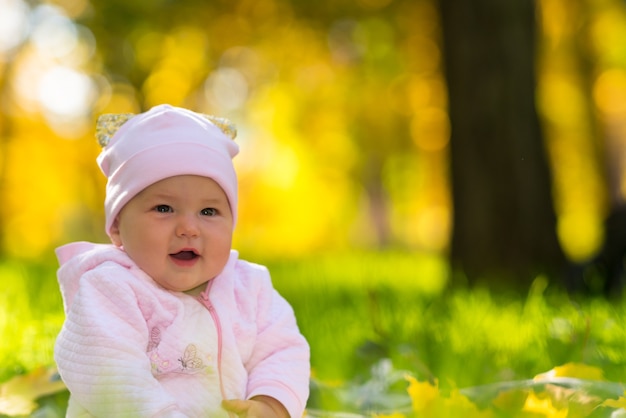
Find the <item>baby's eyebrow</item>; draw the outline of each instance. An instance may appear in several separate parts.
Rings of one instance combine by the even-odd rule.
[[[228,203],[226,200],[216,199],[212,199],[210,200],[206,200],[202,201],[199,205],[200,206],[204,209],[207,208],[222,208],[228,205]]]
[[[153,200],[171,200],[175,199],[174,195],[166,193],[156,193],[145,196]]]
[[[205,198],[207,199],[202,199],[202,203],[206,203],[210,204],[221,203],[226,202],[226,199],[220,198]]]
[[[151,194],[149,196],[145,196],[151,201],[159,202],[160,201],[177,203],[176,202],[181,200],[181,197],[176,195],[175,193],[160,192]],[[205,207],[213,205],[227,204],[228,203],[227,199],[219,197],[208,197],[204,198],[200,198],[198,201],[198,205]]]

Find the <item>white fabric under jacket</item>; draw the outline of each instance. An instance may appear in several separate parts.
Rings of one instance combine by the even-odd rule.
[[[308,396],[310,371],[309,346],[298,329],[292,308],[273,288],[266,268],[240,260],[234,250],[222,273],[208,283],[206,290],[199,297],[163,290],[121,250],[112,245],[78,242],[58,248],[57,253],[61,266],[58,275],[67,319],[56,341],[55,358],[61,376],[71,393],[67,416],[131,417],[229,417],[220,405],[222,399],[246,399],[258,395],[267,395],[279,400],[287,409],[291,417],[302,417]]]

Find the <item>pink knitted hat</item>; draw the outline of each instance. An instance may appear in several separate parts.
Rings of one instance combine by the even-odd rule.
[[[168,105],[158,105],[144,113],[136,115],[102,115],[98,122],[99,140],[104,149],[96,160],[107,179],[105,203],[106,231],[109,236],[112,224],[123,207],[136,195],[148,186],[166,178],[181,175],[197,175],[211,178],[221,186],[229,201],[233,216],[233,225],[236,221],[237,209],[237,179],[232,160],[239,150],[238,146],[232,139],[235,134],[234,128],[225,124],[224,120],[193,112],[189,110]]]

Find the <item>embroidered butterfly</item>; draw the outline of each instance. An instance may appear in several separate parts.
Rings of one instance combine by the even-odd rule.
[[[183,357],[177,360],[180,361],[183,370],[190,369],[199,369],[204,367],[204,364],[201,358],[197,356],[197,350],[195,344],[189,344],[185,349]]]

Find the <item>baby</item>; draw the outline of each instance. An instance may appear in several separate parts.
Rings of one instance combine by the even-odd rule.
[[[113,244],[72,243],[56,249],[61,267],[57,272],[67,317],[54,348],[60,375],[71,392],[67,416],[126,417],[302,417],[308,396],[310,365],[308,344],[298,329],[292,308],[273,288],[268,271],[264,267],[241,260],[231,246],[237,215],[237,177],[231,160],[238,152],[234,129],[223,120],[164,104],[139,115],[109,115],[99,118],[98,129],[103,150],[97,161],[107,179],[105,206],[106,230]]]

